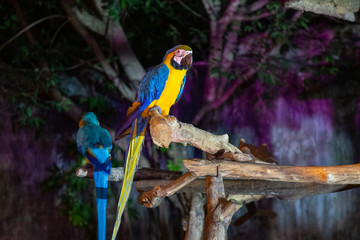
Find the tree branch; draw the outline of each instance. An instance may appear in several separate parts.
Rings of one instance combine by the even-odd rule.
[[[303,0],[289,0],[291,1],[286,1],[285,6],[287,8],[291,8],[303,11],[308,11],[313,12],[317,14],[322,14],[334,17],[353,22],[360,21],[356,19],[356,14],[360,14],[360,3],[358,0],[354,0],[330,1],[325,1]]]
[[[280,166],[260,164],[243,163],[232,161],[212,161],[200,159],[184,159],[183,162],[187,170],[191,172],[197,177],[210,176],[217,176],[220,172],[223,177],[242,179],[246,179],[289,182],[304,183],[335,184],[360,184],[360,164],[333,166]]]
[[[249,161],[253,160],[250,155],[242,153],[240,150],[233,145],[229,143],[229,138],[227,134],[221,135],[215,135],[197,128],[192,125],[180,122],[174,117],[163,117],[157,110],[153,110],[149,113],[151,114],[150,125],[150,132],[154,143],[158,146],[167,148],[171,142],[175,142],[196,147],[205,152],[220,158],[225,158],[237,161]]]
[[[107,12],[101,9],[99,0],[94,0],[95,4],[102,15],[102,20],[96,17],[88,12],[84,10],[80,10],[76,7],[72,8],[81,23],[89,29],[94,32],[102,36],[104,35],[117,55],[122,66],[125,72],[129,79],[137,85],[145,74],[145,70],[136,56],[131,47],[128,41],[125,33],[120,23],[113,19],[108,16]]]
[[[142,205],[149,208],[157,207],[160,204],[164,197],[173,195],[174,194],[189,183],[196,179],[195,175],[194,177],[190,172],[187,172],[186,174],[182,176],[168,184],[163,186],[158,185],[153,188],[152,190],[145,192],[140,193],[138,197],[138,202]]]
[[[216,99],[215,99],[210,103],[203,106],[195,117],[192,123],[195,125],[199,123],[200,121],[205,115],[208,112],[219,107],[227,101],[233,94],[238,87],[257,73],[260,69],[265,61],[266,61],[273,49],[277,47],[277,45],[272,47],[264,54],[264,55],[262,59],[258,64],[258,65],[252,68],[239,79],[236,80],[231,86],[220,98]]]
[[[287,182],[260,180],[236,180],[224,179],[224,183],[225,193],[231,195],[227,198],[236,199],[232,196],[243,195],[260,195],[273,196],[282,199],[294,200],[303,198],[309,196],[342,191],[360,187],[360,185],[335,184],[331,185],[327,184],[307,183]],[[168,185],[173,180],[153,180],[149,179],[147,180],[139,180],[135,181],[135,187],[138,192],[148,191],[158,185]],[[196,179],[178,191],[180,193],[206,193],[206,184],[204,179]]]
[[[148,168],[139,168],[135,173],[134,177],[134,181],[145,180],[149,179],[152,180],[160,179],[163,180],[167,180],[176,179],[182,176],[182,172],[176,171],[160,170]],[[76,176],[83,178],[92,179],[93,177],[93,166],[90,164],[78,168],[76,172]],[[111,172],[108,178],[109,181],[122,181],[123,177],[124,168],[123,167],[119,167],[117,168],[112,168]]]
[[[186,10],[190,12],[197,17],[205,21],[207,21],[207,19],[199,13],[197,12],[187,5],[181,0],[177,0],[178,3],[183,6]]]
[[[251,12],[255,12],[260,9],[266,5],[271,1],[269,0],[259,0],[257,1],[256,1],[252,4],[250,5],[249,10]]]
[[[114,84],[120,92],[124,98],[126,98],[132,101],[135,96],[135,91],[131,89],[124,83],[119,79],[118,74],[111,66],[107,61],[102,51],[96,41],[80,23],[72,10],[71,2],[64,0],[60,0],[61,3],[72,24],[77,31],[84,40],[92,49],[96,57],[102,66],[105,72],[108,77]]]
[[[30,43],[35,43],[36,41],[32,32],[28,30],[46,20],[52,19],[55,18],[65,18],[65,16],[59,15],[52,15],[40,19],[26,26],[20,31],[0,46],[0,51],[13,41],[18,37],[24,33],[26,33]],[[21,23],[24,24],[26,23],[24,19],[23,20],[22,18]]]
[[[199,240],[202,238],[202,234],[204,226],[204,221],[205,215],[203,205],[203,201],[202,194],[197,192],[191,194],[191,205],[189,213],[189,219],[187,225],[187,229],[185,237],[185,240]]]
[[[227,229],[231,221],[233,214],[243,205],[225,199],[225,193],[223,181],[221,173],[214,177],[206,176],[207,208],[207,214],[205,220],[205,224],[203,236],[203,239],[212,240],[225,239]]]

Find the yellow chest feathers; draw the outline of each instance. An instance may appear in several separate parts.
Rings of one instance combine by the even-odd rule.
[[[186,73],[186,70],[177,70],[171,67],[169,70],[169,76],[167,80],[163,91],[160,97],[157,101],[156,105],[160,107],[162,109],[169,108],[174,104],[179,93],[183,82],[184,77]]]

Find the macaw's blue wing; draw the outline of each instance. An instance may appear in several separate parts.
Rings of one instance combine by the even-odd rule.
[[[153,101],[159,99],[164,88],[169,75],[169,71],[168,67],[164,64],[160,64],[148,71],[142,80],[139,87],[138,93],[138,97],[137,102],[141,103],[140,104],[140,109],[139,107],[140,112],[144,111]]]
[[[151,103],[155,100],[159,99],[164,88],[169,74],[169,69],[165,64],[161,64],[152,68],[146,73],[141,82],[139,88],[136,101],[133,104],[129,109],[126,115],[125,119],[119,126],[115,132],[114,140],[118,140],[125,136],[130,134],[132,124]]]
[[[176,99],[176,103],[179,99],[180,101],[181,96],[182,96],[186,81],[186,75],[185,75],[181,85],[179,93]]]

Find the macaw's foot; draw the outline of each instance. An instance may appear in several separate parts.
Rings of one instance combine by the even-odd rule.
[[[153,110],[158,110],[161,115],[162,113],[162,111],[160,107],[159,106],[156,106],[152,107],[149,111],[149,112]]]
[[[167,118],[172,121],[176,121],[179,122],[175,116],[171,115],[166,115]]]

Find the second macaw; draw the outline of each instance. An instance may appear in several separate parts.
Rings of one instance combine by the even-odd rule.
[[[168,115],[171,107],[175,102],[179,100],[182,94],[186,80],[186,74],[192,65],[192,50],[189,46],[183,45],[178,45],[168,50],[165,55],[162,63],[152,68],[146,73],[141,82],[137,93],[137,97],[132,106],[128,109],[124,123],[116,130],[115,137],[115,141],[129,134],[130,138],[128,148],[126,155],[126,161],[124,177],[117,210],[117,216],[112,236],[112,240],[116,237],[121,220],[121,217],[128,199],[132,186],[134,173],[137,166],[149,116],[149,110],[153,108],[158,108],[163,116]]]
[[[83,154],[94,166],[94,178],[96,194],[96,199],[98,219],[98,240],[106,240],[106,211],[107,199],[108,177],[111,171],[110,152],[112,148],[112,141],[110,135],[106,129],[100,127],[98,120],[95,114],[91,112],[87,112],[79,123],[79,129],[77,135],[77,145],[79,152]]]

